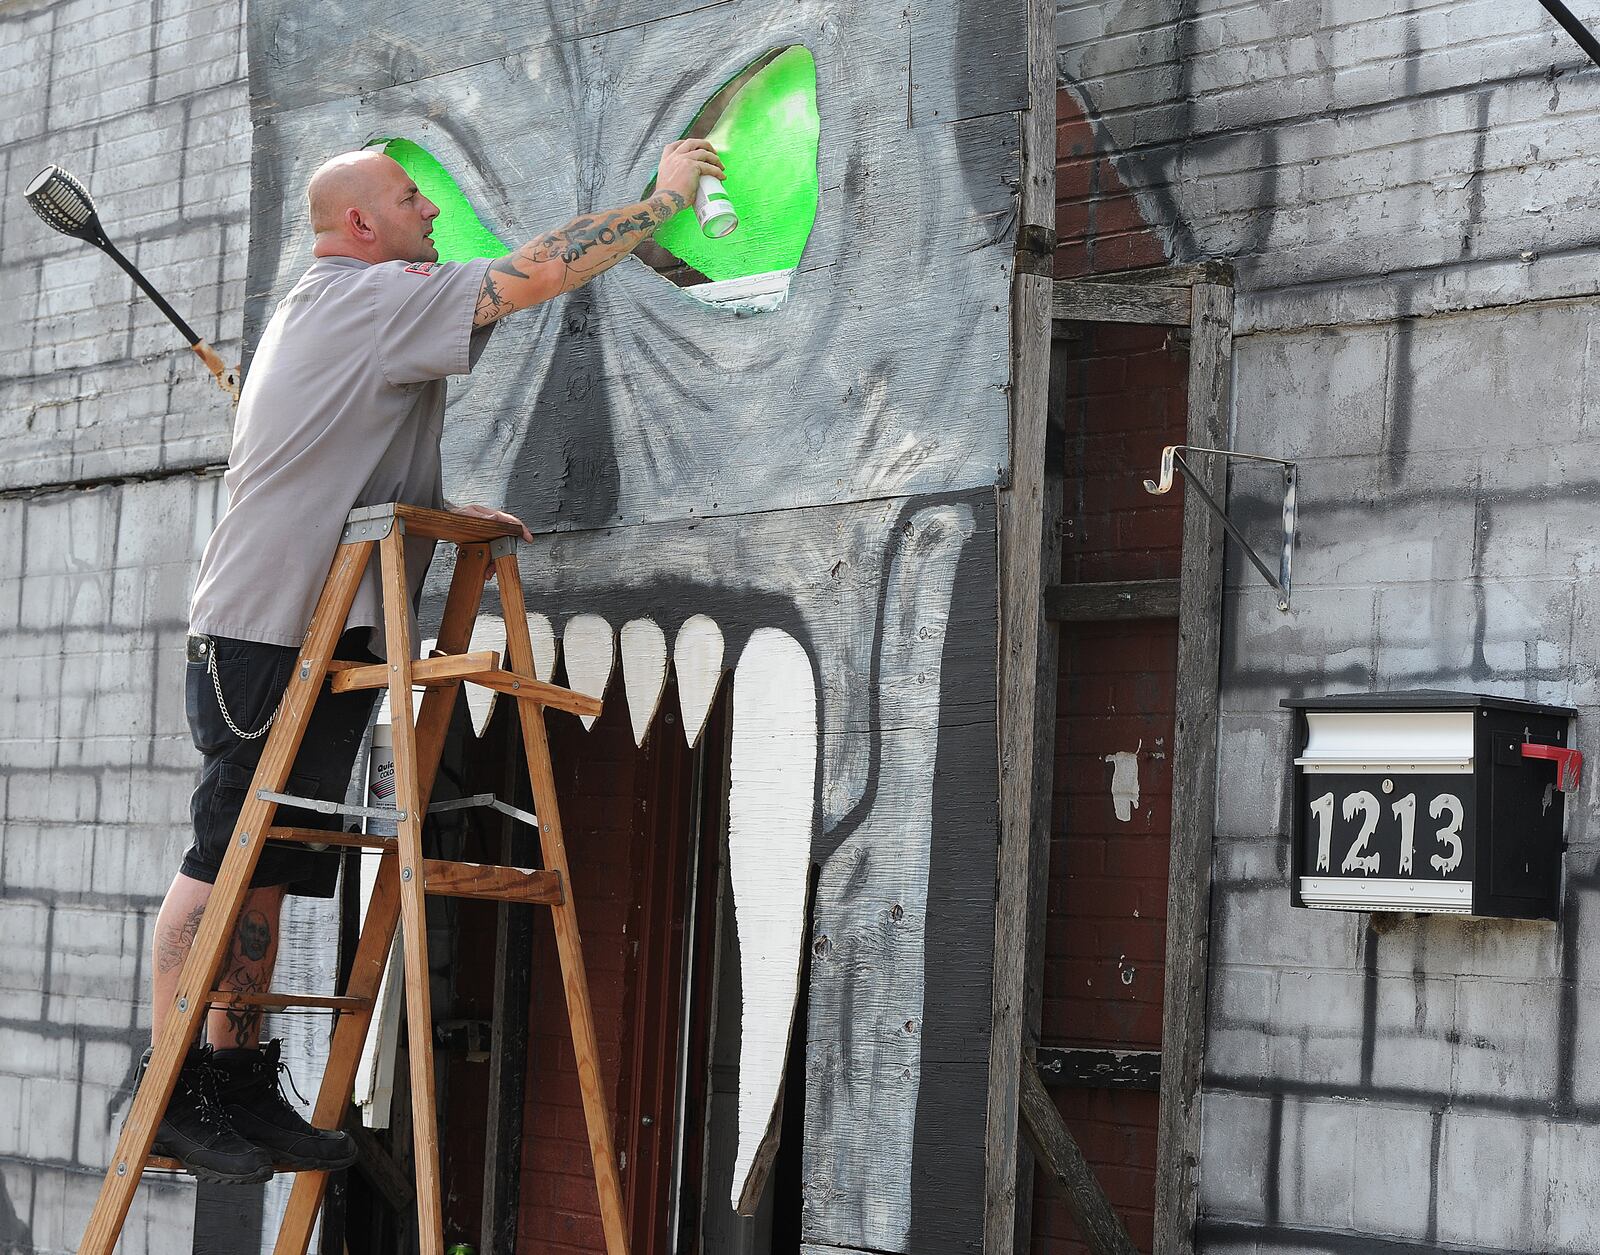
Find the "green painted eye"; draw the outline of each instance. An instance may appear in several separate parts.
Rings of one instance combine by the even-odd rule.
[[[721,155],[726,172],[725,187],[739,215],[739,228],[718,240],[705,237],[691,209],[679,213],[656,232],[655,243],[711,280],[733,279],[796,268],[814,223],[818,205],[818,121],[815,60],[808,48],[790,47],[768,61],[730,98],[706,136]],[[684,134],[697,134],[695,123]]]
[[[480,258],[497,258],[511,251],[482,222],[453,177],[432,154],[412,141],[396,138],[374,141],[374,145],[382,145],[384,153],[399,163],[424,196],[438,207],[440,212],[433,224],[433,240],[441,261],[460,262]]]

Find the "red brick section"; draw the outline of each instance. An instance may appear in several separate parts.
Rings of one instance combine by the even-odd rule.
[[[1175,699],[1176,623],[1169,621],[1064,626],[1061,638],[1042,1041],[1049,1046],[1160,1049],[1171,790],[1170,769]],[[1176,577],[1181,559],[1181,493],[1153,498],[1141,486],[1156,470],[1163,445],[1182,441],[1187,412],[1186,353],[1166,329],[1107,324],[1075,327],[1066,393],[1066,492],[1062,579],[1069,583]],[[1058,278],[1163,264],[1164,251],[1106,157],[1095,151],[1092,132],[1070,95],[1058,92]],[[1051,1092],[1098,1179],[1142,1251],[1152,1242],[1158,1096],[1151,1092],[1057,1088]],[[1043,1255],[1077,1255],[1086,1251],[1056,1186],[1037,1178],[1032,1250]],[[1139,801],[1127,822],[1115,817],[1108,756],[1119,751],[1138,752]]]

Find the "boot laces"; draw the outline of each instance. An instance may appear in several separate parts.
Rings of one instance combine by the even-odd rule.
[[[231,1130],[232,1126],[227,1118],[216,1087],[219,1068],[212,1060],[212,1047],[208,1044],[199,1048],[197,1066],[192,1069],[186,1066],[180,1073],[180,1082],[186,1085],[194,1098],[196,1114],[202,1122],[214,1128]]]

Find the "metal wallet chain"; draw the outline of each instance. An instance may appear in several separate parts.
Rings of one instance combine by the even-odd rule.
[[[238,737],[244,740],[253,740],[264,736],[270,729],[276,718],[278,711],[276,707],[263,725],[254,732],[245,732],[235,723],[226,706],[217,670],[215,646],[213,642],[207,651],[208,659],[208,670],[216,696],[219,709],[228,728]]]

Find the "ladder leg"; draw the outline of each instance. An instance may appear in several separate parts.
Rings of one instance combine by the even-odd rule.
[[[565,890],[562,901],[551,909],[572,1033],[580,1086],[608,1255],[626,1255],[628,1249],[624,1207],[608,1110],[600,1070],[598,1045],[558,808],[543,707],[535,700],[520,700],[518,712],[535,806],[545,869],[558,872]],[[506,628],[507,653],[512,669],[526,675],[534,674],[532,651],[514,547],[497,544],[496,571]]]
[[[109,1255],[120,1235],[162,1115],[171,1096],[189,1046],[197,1033],[261,849],[277,806],[256,797],[257,789],[280,791],[286,783],[335,646],[370,554],[371,543],[341,544],[312,618],[299,664],[285,694],[178,983],[176,1005],[153,1051],[149,1067],[131,1106],[79,1251],[80,1255]]]
[[[348,993],[375,999],[400,915],[398,859],[385,856],[381,864],[354,961]],[[371,1009],[339,1017],[311,1122],[319,1127],[336,1128],[343,1122],[371,1018]],[[461,545],[438,636],[438,647],[445,652],[461,652],[468,646],[482,595],[483,574],[489,558],[486,544]],[[415,727],[416,769],[419,796],[424,805],[431,792],[459,688],[458,684],[428,688]],[[326,1173],[304,1171],[296,1176],[273,1255],[305,1255],[326,1186]],[[427,1128],[437,1123],[431,1108],[427,1114]]]
[[[413,1135],[420,1255],[444,1255],[428,952],[423,871],[421,798],[417,770],[416,730],[412,711],[410,601],[405,572],[403,530],[397,526],[380,544],[387,652],[390,669],[389,695],[395,771],[395,803],[400,811],[397,829],[400,916],[404,933],[403,956],[413,1114]]]

